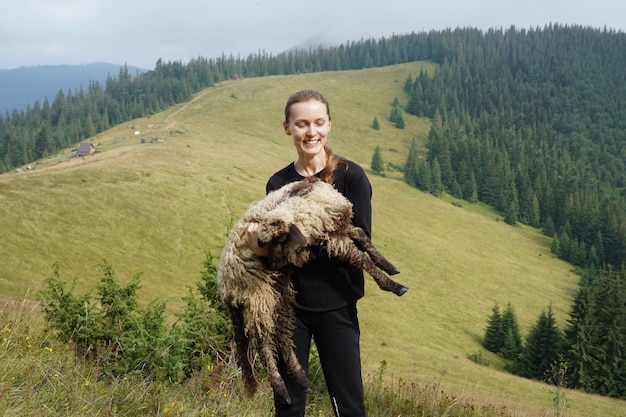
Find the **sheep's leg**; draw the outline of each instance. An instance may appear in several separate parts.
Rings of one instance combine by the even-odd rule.
[[[281,298],[279,305],[279,310],[277,314],[276,329],[277,346],[281,357],[289,374],[303,390],[310,393],[312,391],[309,384],[307,376],[296,355],[293,342],[294,318],[294,312],[292,306],[295,302],[293,291],[289,282],[287,282],[285,287],[280,290]]]
[[[393,280],[383,273],[366,253],[361,251],[350,237],[346,235],[331,235],[325,244],[330,257],[341,260],[353,266],[366,271],[371,275],[382,290],[389,291],[399,296],[409,291],[407,287]]]
[[[303,180],[299,181],[293,185],[289,194],[289,197],[300,196],[310,193],[313,188],[315,183],[320,180],[316,177],[308,177]]]
[[[259,305],[265,303],[267,308],[275,313],[263,318],[259,310],[252,309],[252,306],[248,306],[250,310],[244,319],[251,321],[246,326],[252,334],[247,335],[254,339],[256,350],[265,369],[270,383],[275,392],[285,403],[290,404],[291,400],[287,389],[282,377],[279,372],[277,365],[277,350],[276,343],[277,339],[276,330],[276,320],[275,318],[280,307],[281,292],[274,292],[273,296],[271,300],[256,300],[256,303],[251,303],[262,309]],[[269,322],[265,321],[269,318]]]
[[[259,341],[259,353],[265,366],[269,381],[276,395],[287,404],[291,404],[291,399],[284,381],[278,370],[277,364],[275,342],[274,335],[265,332]]]
[[[366,252],[370,257],[376,266],[391,275],[395,275],[401,272],[383,256],[374,245],[363,229],[355,226],[350,225],[347,230],[348,234],[360,250]]]
[[[228,306],[228,310],[233,328],[235,344],[236,344],[236,359],[242,370],[242,377],[247,395],[253,395],[256,391],[258,387],[258,383],[249,357],[250,339],[246,334],[243,316],[243,307],[238,307]]]
[[[295,353],[292,337],[293,333],[292,331],[284,332],[279,329],[278,339],[277,339],[279,346],[280,354],[285,364],[288,373],[304,391],[308,393],[312,392],[308,380],[306,373],[302,367]]]

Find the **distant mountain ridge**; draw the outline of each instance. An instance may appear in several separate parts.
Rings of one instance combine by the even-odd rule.
[[[21,111],[26,109],[28,105],[34,105],[37,100],[41,103],[47,98],[51,102],[61,89],[66,94],[68,90],[77,91],[81,86],[86,89],[91,81],[105,82],[109,75],[117,76],[123,65],[100,62],[81,65],[47,65],[22,67],[14,69],[0,69],[0,112],[2,116],[15,110]],[[128,66],[129,73],[133,76],[148,70],[141,68]]]
[[[46,97],[51,103],[60,89],[66,94],[69,90],[76,91],[81,87],[86,88],[91,80],[104,83],[109,75],[117,76],[123,65],[101,62],[88,64],[72,65],[49,65],[25,66],[14,69],[0,69],[0,117],[15,110],[21,111],[26,109],[28,105],[33,106],[37,100],[42,104]],[[285,52],[300,50],[316,49],[320,47],[336,46],[340,42],[332,41],[320,35],[302,42],[286,50]],[[133,76],[150,70],[134,66],[128,66],[129,74]]]

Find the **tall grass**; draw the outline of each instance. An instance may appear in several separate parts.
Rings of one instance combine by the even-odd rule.
[[[199,416],[270,416],[273,409],[272,396],[268,385],[264,384],[254,398],[245,398],[237,367],[227,361],[214,368],[208,367],[181,384],[172,385],[147,379],[140,373],[132,373],[116,378],[99,379],[100,371],[93,363],[76,356],[73,346],[63,344],[49,337],[38,316],[38,305],[25,298],[21,303],[7,301],[0,309],[0,416]],[[365,387],[369,414],[377,417],[418,416],[506,417],[514,415],[504,408],[476,404],[470,399],[459,398],[445,392],[436,385],[421,385],[388,378],[386,365],[383,361],[375,375],[366,378]],[[307,415],[320,417],[333,415],[315,361],[312,366],[313,392],[308,400]]]

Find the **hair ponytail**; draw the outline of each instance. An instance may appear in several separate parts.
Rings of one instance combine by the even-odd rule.
[[[324,148],[326,155],[326,165],[320,173],[320,179],[327,183],[332,184],[334,183],[334,173],[339,167],[343,165],[344,169],[348,169],[348,164],[337,156],[327,144]]]

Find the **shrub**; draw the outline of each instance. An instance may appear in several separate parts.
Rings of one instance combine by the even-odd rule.
[[[122,286],[116,278],[112,267],[105,259],[101,265],[103,273],[96,290],[97,296],[93,299],[89,294],[75,295],[76,278],[69,289],[59,275],[59,263],[54,263],[52,276],[45,280],[46,289],[39,293],[47,324],[61,341],[74,345],[76,355],[92,361],[98,365],[103,376],[115,377],[133,372],[140,372],[149,378],[177,383],[182,381],[198,370],[209,367],[226,355],[230,336],[230,329],[226,315],[217,304],[216,270],[210,253],[206,258],[201,283],[197,284],[201,296],[196,296],[191,288],[188,296],[183,298],[186,304],[174,325],[167,327],[165,317],[166,303],[154,301],[144,308],[139,308],[137,292],[141,287],[140,282],[141,274],[137,274],[127,286]]]

